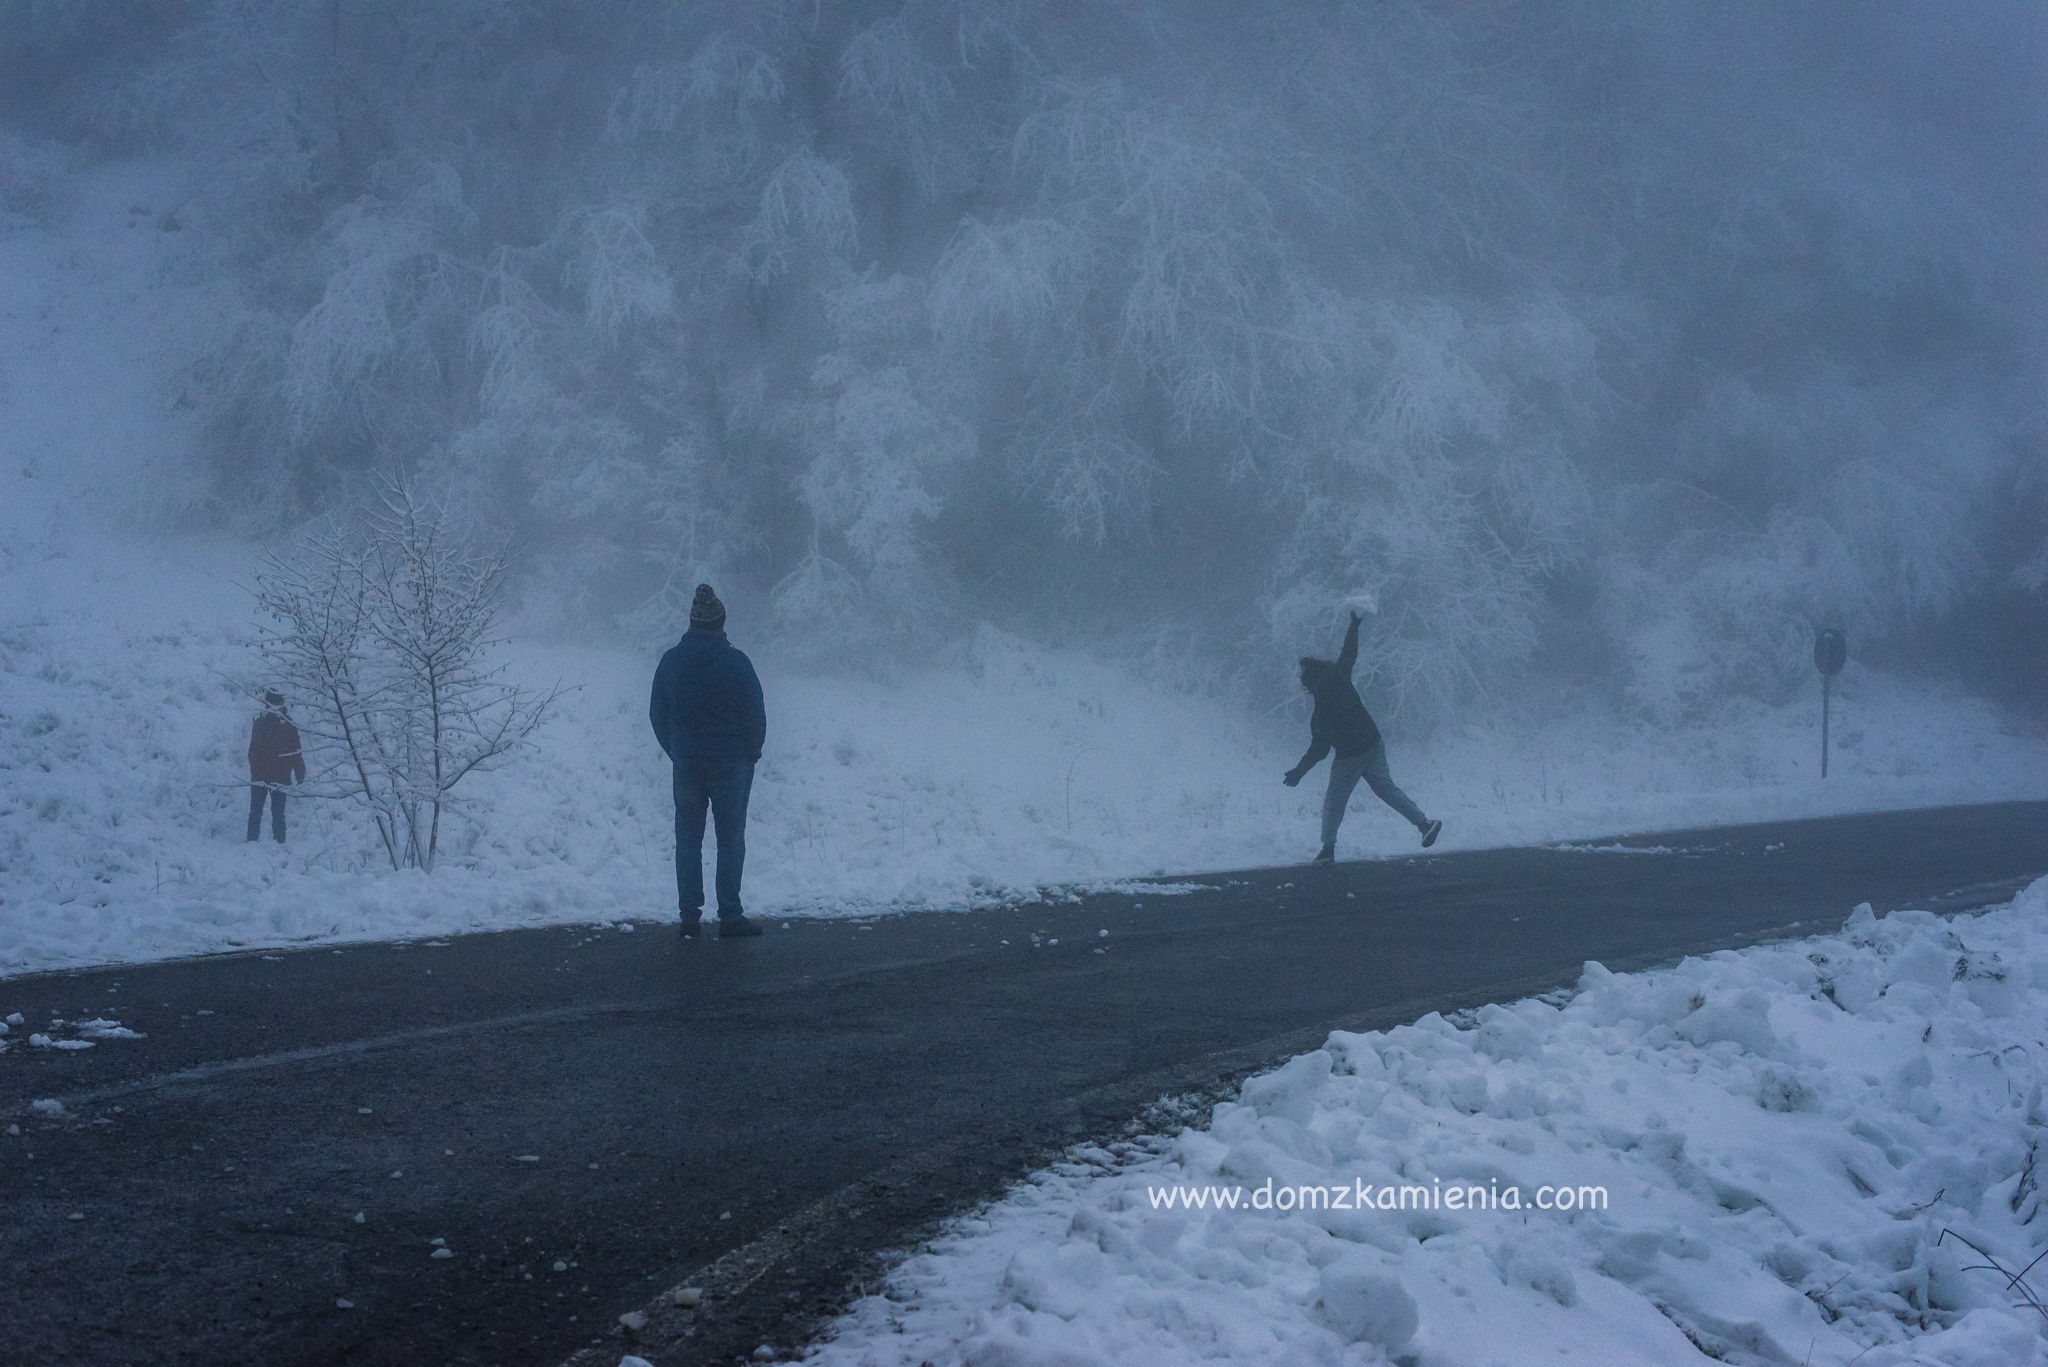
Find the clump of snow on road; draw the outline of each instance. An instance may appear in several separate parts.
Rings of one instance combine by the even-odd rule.
[[[1252,1081],[1203,1128],[1146,1146],[1080,1151],[901,1264],[884,1293],[859,1302],[810,1361],[825,1367],[931,1363],[1013,1367],[1122,1363],[1373,1364],[1685,1363],[2010,1367],[2043,1362],[2043,1315],[2021,1301],[2048,1284],[2039,1268],[2017,1289],[1985,1263],[2023,1270],[2048,1246],[2043,1044],[2048,1033],[2048,879],[2005,908],[1951,922],[1917,911],[1875,919],[1862,907],[1840,934],[1687,960],[1676,968],[1618,976],[1593,963],[1562,1007],[1536,999],[1367,1034],[1333,1033],[1326,1046]],[[1188,1209],[1179,1192],[1294,1190],[1373,1191],[1373,1209]],[[1521,1208],[1450,1211],[1433,1193],[1452,1186],[1518,1192]],[[1529,1210],[1544,1186],[1606,1189],[1605,1209]],[[1435,1209],[1399,1208],[1401,1187],[1430,1192]]]
[[[147,1038],[146,1034],[125,1027],[116,1019],[94,1018],[86,1020],[70,1021],[52,1018],[46,1031],[31,1032],[26,1041],[31,1048],[79,1051],[94,1048],[96,1042],[104,1040],[135,1040]],[[19,1013],[12,1013],[0,1027],[0,1036],[10,1035],[12,1026],[23,1023]],[[0,1038],[0,1053],[6,1052],[9,1046],[8,1039]]]

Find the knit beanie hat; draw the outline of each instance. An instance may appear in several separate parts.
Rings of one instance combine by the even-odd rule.
[[[699,584],[696,589],[690,611],[689,618],[692,629],[722,630],[726,615],[726,609],[709,584]]]
[[[275,690],[271,690],[264,693],[263,700],[268,707],[275,708],[282,708],[286,700],[283,694]]]

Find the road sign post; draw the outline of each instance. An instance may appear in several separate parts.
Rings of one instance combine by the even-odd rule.
[[[1821,772],[1823,779],[1828,775],[1831,686],[1833,677],[1840,672],[1846,661],[1846,640],[1842,631],[1831,627],[1817,628],[1814,649],[1814,662],[1823,679],[1823,703],[1821,749]]]

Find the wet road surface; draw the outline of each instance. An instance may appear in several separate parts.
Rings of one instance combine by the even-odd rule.
[[[638,1351],[662,1364],[729,1362],[764,1342],[788,1350],[877,1275],[880,1255],[1000,1190],[1067,1144],[1118,1134],[1160,1097],[1215,1097],[1246,1073],[1318,1044],[1330,1028],[1370,1029],[1572,983],[1588,958],[1620,970],[1767,938],[1836,929],[1855,903],[1958,909],[2000,901],[2048,866],[2048,802],[1887,814],[1629,838],[1626,847],[1507,850],[1197,876],[1060,904],[771,925],[758,941],[681,941],[671,921],[625,931],[579,926],[415,942],[242,955],[0,980],[0,1013],[21,1012],[0,1065],[0,1315],[7,1360],[43,1364],[532,1364],[618,1362],[620,1317],[690,1280],[710,1293],[693,1312],[660,1311]],[[28,1046],[32,1030],[70,1038],[83,1020],[114,1020],[147,1038],[105,1038],[86,1051]]]

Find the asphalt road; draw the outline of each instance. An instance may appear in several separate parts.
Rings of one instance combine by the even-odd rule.
[[[881,1255],[1003,1187],[1068,1143],[1117,1135],[1161,1096],[1214,1097],[1245,1073],[1317,1044],[1330,1028],[1373,1028],[1570,984],[1590,957],[1621,970],[1771,937],[1834,929],[1857,901],[1959,909],[2001,900],[2048,867],[2048,802],[1891,814],[1632,838],[1633,853],[1577,848],[1510,850],[1201,876],[1159,889],[1003,910],[790,923],[753,942],[682,942],[671,924],[643,923],[632,933],[569,928],[244,956],[0,980],[0,1013],[20,1012],[0,1073],[0,1359],[35,1364],[514,1364],[617,1363],[620,1317],[687,1281],[709,1289],[696,1310],[659,1309],[639,1351],[661,1364],[728,1362],[765,1342],[789,1350],[877,1275]],[[146,1036],[68,1052],[24,1044],[51,1020],[115,1019]]]

